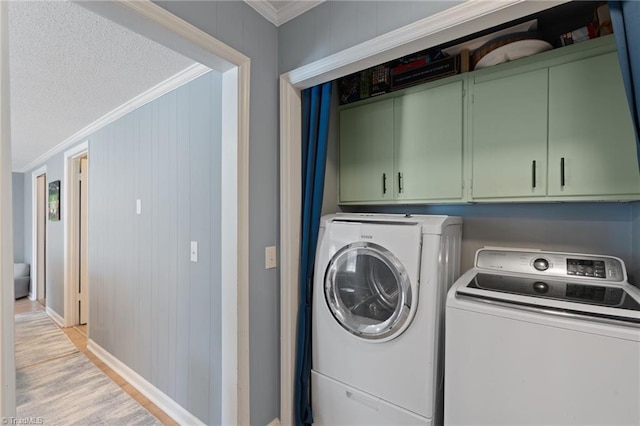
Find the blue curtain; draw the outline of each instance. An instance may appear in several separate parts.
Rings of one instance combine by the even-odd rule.
[[[622,73],[629,104],[633,118],[638,148],[638,159],[640,168],[640,137],[639,133],[640,119],[640,10],[640,2],[632,0],[626,0],[622,1],[608,1],[615,36],[616,40]]]
[[[331,82],[303,91],[302,107],[303,111],[302,122],[302,181],[303,192],[302,196],[301,241],[299,288],[299,306],[297,328],[297,346],[295,380],[295,424],[299,426],[313,423],[310,399],[311,351],[311,314],[313,275],[316,249],[323,198],[331,92]]]

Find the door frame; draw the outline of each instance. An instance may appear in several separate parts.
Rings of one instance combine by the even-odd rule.
[[[77,292],[76,288],[78,279],[79,261],[79,249],[78,245],[79,233],[78,227],[79,215],[78,211],[80,194],[77,184],[78,168],[78,160],[85,156],[89,157],[89,141],[87,140],[64,152],[64,180],[61,199],[63,222],[64,294],[64,327],[70,327],[78,324],[78,315],[76,307]]]
[[[301,91],[306,89],[399,57],[469,35],[494,26],[566,3],[569,0],[530,1],[524,0],[503,0],[499,1],[467,1],[438,13],[280,75],[280,241],[281,247],[280,284],[281,306],[280,318],[281,352],[281,397],[280,419],[282,424],[293,424],[295,357],[298,304],[298,276],[300,245],[301,187],[301,134],[302,130],[301,103]]]
[[[14,299],[15,293],[13,277],[13,250],[12,161],[10,118],[10,107],[8,17],[8,7],[7,2],[0,1],[0,204],[1,208],[0,213],[0,384],[0,418],[7,419],[16,415],[16,381],[14,339]]]
[[[38,216],[37,207],[38,198],[37,189],[37,177],[47,174],[47,166],[44,165],[31,173],[31,192],[32,198],[31,202],[32,218],[32,243],[31,270],[31,284],[32,292],[30,295],[30,300],[37,300],[39,295],[37,287],[38,279],[38,253],[37,246],[38,242],[37,227]],[[45,224],[45,245],[46,243],[46,233],[48,228]],[[45,180],[45,193],[47,188]]]

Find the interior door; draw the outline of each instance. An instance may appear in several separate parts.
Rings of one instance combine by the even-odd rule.
[[[405,269],[395,256],[383,247],[373,243],[359,242],[345,246],[335,254],[328,266],[325,278],[325,296],[329,309],[338,323],[349,332],[359,337],[372,340],[389,339],[397,336],[407,327],[413,300],[410,282]]]
[[[80,234],[79,243],[79,254],[80,258],[79,265],[80,269],[79,274],[79,324],[86,324],[88,319],[88,161],[86,156],[79,160],[80,165],[79,182],[79,219]]]

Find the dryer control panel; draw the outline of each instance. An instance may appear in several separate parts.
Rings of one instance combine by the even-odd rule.
[[[597,281],[626,282],[627,278],[624,262],[618,258],[609,256],[554,252],[501,249],[487,249],[477,250],[475,264],[477,268],[495,271],[532,274],[543,276],[568,277],[593,280]]]

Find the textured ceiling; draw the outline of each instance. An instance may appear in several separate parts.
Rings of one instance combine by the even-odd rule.
[[[9,6],[10,75],[13,170],[20,170],[57,145],[106,114],[154,86],[194,64],[193,61],[119,26],[67,1],[12,1]]]

